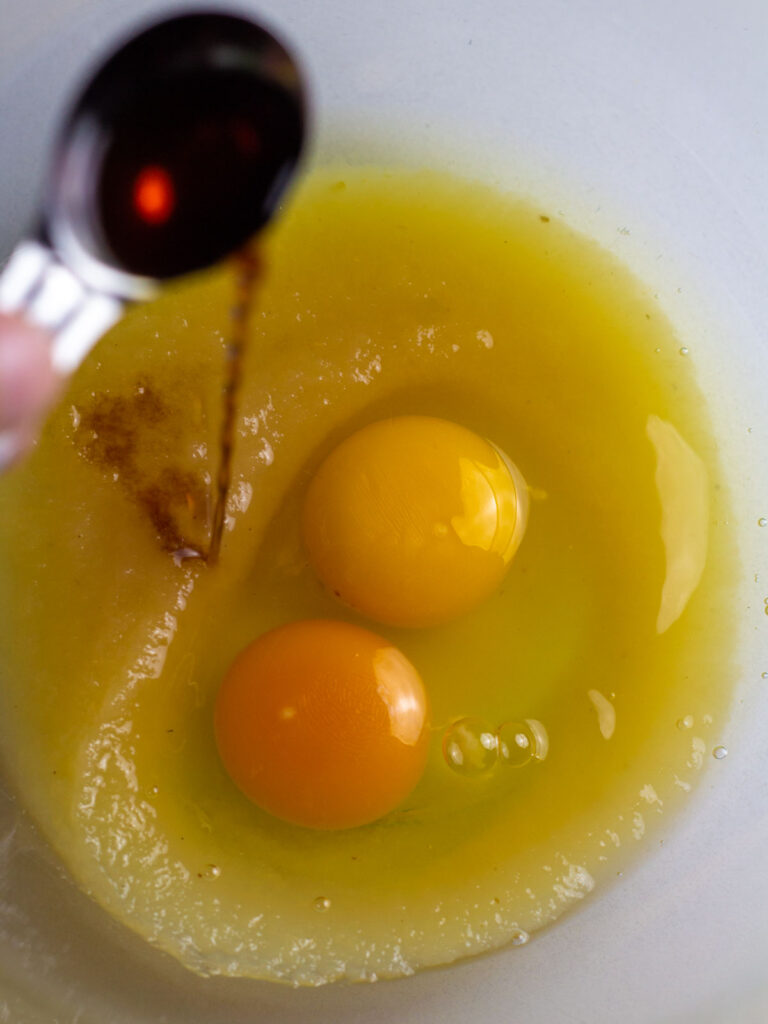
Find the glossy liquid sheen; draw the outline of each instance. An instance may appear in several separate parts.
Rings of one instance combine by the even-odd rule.
[[[691,359],[646,290],[612,258],[546,211],[442,176],[347,169],[317,173],[305,182],[270,238],[245,362],[226,527],[217,566],[171,557],[181,545],[207,549],[219,453],[222,363],[233,280],[223,270],[172,289],[152,306],[137,309],[102,342],[74,381],[32,459],[0,485],[2,582],[2,742],[19,793],[77,881],[115,916],[195,970],[310,984],[401,975],[510,943],[518,945],[617,877],[628,859],[669,836],[670,819],[721,740],[731,678],[729,600],[734,558],[720,468]],[[443,417],[487,437],[517,463],[531,490],[529,529],[498,594],[450,625],[425,629],[384,628],[355,616],[324,591],[309,568],[300,537],[300,508],[311,474],[338,442],[366,423],[401,413]],[[368,827],[320,833],[281,823],[248,802],[225,775],[215,749],[211,714],[217,687],[233,657],[260,632],[303,617],[344,618],[381,632],[415,664],[430,694],[434,727],[426,774],[400,809]],[[493,764],[473,740],[505,723],[528,720],[549,739],[545,759],[528,759],[525,726],[503,730],[508,757]],[[475,758],[478,771],[455,771],[457,744]],[[475,733],[451,724],[468,717]]]

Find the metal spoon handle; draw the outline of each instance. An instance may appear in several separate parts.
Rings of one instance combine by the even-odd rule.
[[[46,246],[39,241],[25,240],[18,244],[0,275],[0,313],[21,315],[31,323],[45,328],[52,333],[51,357],[54,368],[62,375],[69,375],[79,366],[96,343],[122,316],[124,305],[118,298],[90,289]]]

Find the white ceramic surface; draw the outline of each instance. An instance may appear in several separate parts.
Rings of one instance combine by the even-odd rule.
[[[761,0],[424,0],[266,0],[254,6],[293,41],[306,61],[315,95],[317,148],[354,159],[378,158],[442,164],[533,196],[611,249],[653,287],[689,348],[715,416],[732,490],[744,574],[738,608],[742,629],[737,701],[724,741],[731,755],[711,767],[684,816],[668,824],[663,848],[647,849],[633,871],[527,946],[397,983],[296,992],[257,983],[198,979],[121,928],[70,886],[9,795],[0,800],[0,1021],[71,1024],[300,1024],[310,1019],[331,1024],[462,1024],[469,1019],[491,1024],[650,1024],[696,1022],[747,1024],[768,1020],[768,871],[764,870],[768,835],[768,685],[760,673],[768,670],[768,532],[756,524],[768,511],[768,185],[768,6]],[[0,260],[29,220],[50,129],[86,60],[131,24],[174,7],[148,0],[0,0]]]

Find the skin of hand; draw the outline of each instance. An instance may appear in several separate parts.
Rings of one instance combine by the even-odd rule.
[[[0,471],[15,462],[33,445],[46,414],[61,392],[63,381],[51,365],[51,336],[45,329],[31,324],[18,317],[0,314]]]

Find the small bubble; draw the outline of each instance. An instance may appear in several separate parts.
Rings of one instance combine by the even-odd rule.
[[[510,938],[511,944],[514,946],[521,946],[527,944],[530,938],[529,934],[525,931],[521,929],[517,929],[511,933]]]
[[[765,671],[761,673],[761,678],[766,679],[768,679],[768,671]]]
[[[220,877],[221,873],[221,868],[215,864],[208,864],[203,873],[203,877],[209,880],[214,880]]]
[[[728,751],[726,747],[721,745],[717,745],[712,752],[714,759],[721,760],[728,756]]]
[[[543,761],[547,758],[549,751],[549,735],[545,726],[541,721],[534,719],[526,719],[525,723],[529,728],[534,740],[533,747],[533,758],[537,761]]]
[[[332,904],[330,898],[319,896],[313,900],[313,906],[316,911],[321,912],[325,912],[329,910]]]
[[[679,354],[682,356],[686,356],[689,354],[689,350],[687,346],[682,346],[679,350]]]
[[[692,715],[687,715],[677,721],[677,725],[678,729],[683,730],[687,730],[692,728],[694,724],[694,719]]]
[[[159,788],[157,785],[153,785],[150,790],[151,795],[157,795],[159,792]]]
[[[465,717],[454,722],[446,729],[443,739],[443,755],[450,768],[462,775],[475,776],[486,773],[494,767],[498,757],[498,739],[489,725],[480,719]]]
[[[534,757],[536,746],[534,734],[526,722],[520,721],[510,721],[500,726],[497,732],[499,756],[502,762],[514,766],[524,766]]]
[[[758,526],[760,527],[764,527],[768,526],[768,518],[764,517],[760,517],[757,522]]]

